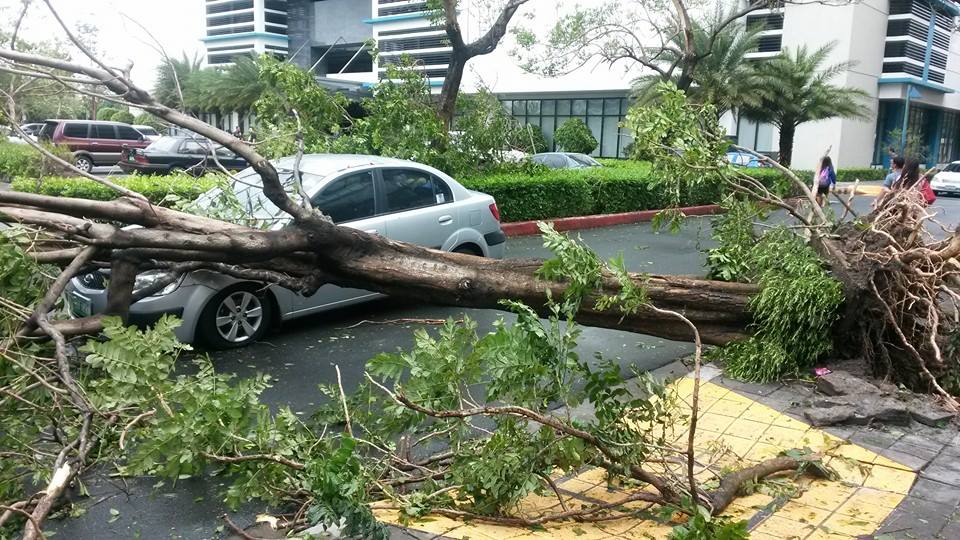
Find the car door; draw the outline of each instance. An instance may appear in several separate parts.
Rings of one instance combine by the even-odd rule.
[[[371,169],[366,171],[348,173],[325,184],[312,199],[313,206],[320,210],[337,224],[375,234],[385,234],[385,226],[386,216],[377,214],[375,177]],[[332,285],[323,285],[314,295],[307,297],[297,295],[292,302],[294,312],[289,315],[301,315],[355,302],[378,294],[360,289],[343,288]]]
[[[90,136],[89,147],[91,156],[95,165],[113,165],[120,161],[121,154],[121,147],[120,142],[117,137],[115,125],[109,124],[101,124],[93,123],[90,128]]]
[[[386,223],[386,234],[390,239],[417,244],[434,249],[441,249],[446,240],[458,229],[458,214],[453,204],[452,192],[446,182],[427,171],[411,168],[384,168],[379,170],[382,189],[381,201],[383,210],[389,217]]]
[[[208,147],[198,141],[187,139],[181,145],[177,157],[174,164],[185,169],[200,168],[216,168],[216,164],[211,159],[208,166],[207,157],[210,151]],[[194,169],[195,172],[201,172]]]
[[[131,126],[125,125],[115,125],[119,147],[126,146],[130,148],[144,148],[149,146],[150,142],[144,135]]]

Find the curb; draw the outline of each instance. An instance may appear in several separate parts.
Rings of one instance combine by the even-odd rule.
[[[506,223],[501,224],[501,229],[505,235],[509,237],[534,235],[541,234],[537,225],[541,220],[552,224],[557,231],[564,231],[586,229],[617,225],[651,221],[663,209],[609,214],[604,214],[518,222]],[[694,216],[713,215],[721,212],[720,205],[704,205],[682,208],[678,209],[686,216]]]

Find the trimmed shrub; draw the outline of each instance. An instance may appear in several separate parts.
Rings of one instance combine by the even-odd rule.
[[[105,107],[98,110],[97,113],[96,119],[100,121],[110,121],[116,113],[120,112],[121,110],[109,107]]]
[[[889,171],[882,168],[841,168],[837,170],[837,182],[852,182],[858,179],[862,181],[872,181],[883,180]]]
[[[129,177],[110,179],[115,183],[144,195],[153,203],[168,206],[176,200],[194,200],[217,184],[220,175],[210,174],[198,178],[185,173],[162,176],[143,176],[133,175]],[[101,200],[114,200],[119,194],[97,182],[83,178],[48,177],[43,179],[25,178],[16,178],[12,184],[12,190],[54,196]]]
[[[64,174],[64,168],[54,162],[29,145],[6,142],[0,142],[0,181],[8,182],[15,178],[23,176],[28,177],[38,178],[53,174]],[[70,152],[65,148],[48,145],[47,148],[60,157],[70,162]]]
[[[568,174],[572,171],[551,171],[545,174],[534,176],[521,173],[498,173],[471,179],[461,182],[468,188],[487,193],[496,199],[502,220],[506,222],[586,215],[594,213],[594,189],[590,182],[581,175]]]
[[[120,122],[128,124],[134,123],[134,115],[128,111],[118,111],[112,115],[111,120],[115,122]]]
[[[598,143],[589,128],[583,121],[578,118],[571,118],[564,122],[554,133],[554,139],[557,145],[558,149],[569,152],[588,154],[592,152],[597,147]]]
[[[513,135],[513,147],[528,153],[535,154],[549,151],[549,146],[540,127],[530,124],[525,124],[517,127]]]
[[[164,124],[156,117],[151,114],[147,113],[141,113],[135,117],[132,123],[136,125],[143,125],[150,126],[160,131],[164,128]]]

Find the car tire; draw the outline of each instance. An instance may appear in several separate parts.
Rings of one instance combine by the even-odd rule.
[[[74,164],[76,168],[82,171],[87,173],[91,172],[94,165],[92,160],[89,156],[82,154],[74,156]]]
[[[198,322],[198,332],[202,341],[212,348],[225,349],[243,347],[258,340],[270,328],[274,314],[273,302],[261,288],[252,284],[248,284],[229,288],[215,295],[205,307]]]

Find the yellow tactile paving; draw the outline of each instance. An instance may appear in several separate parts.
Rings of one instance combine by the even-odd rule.
[[[739,394],[706,381],[701,387],[700,412],[696,436],[698,456],[709,457],[717,466],[756,461],[775,456],[787,448],[804,448],[829,454],[825,461],[838,472],[841,480],[831,481],[802,477],[795,481],[800,493],[793,498],[757,493],[737,498],[724,513],[734,518],[752,521],[751,537],[755,539],[848,539],[873,533],[902,500],[915,480],[915,474],[907,467],[860,447],[846,442]],[[640,519],[624,519],[593,524],[579,523],[550,523],[536,530],[494,526],[481,523],[465,523],[441,517],[430,517],[407,526],[453,539],[550,539],[567,540],[663,539],[670,535],[672,524]],[[555,477],[559,490],[567,495],[569,507],[587,507],[601,501],[615,501],[625,496],[631,488],[609,487],[604,470],[590,469],[571,477]],[[528,517],[558,511],[559,503],[555,497],[540,495],[527,497],[520,505],[519,512]],[[680,407],[686,407],[688,418],[693,379],[683,378],[672,384]],[[678,422],[669,436],[679,444],[685,444],[688,423]],[[398,524],[398,513],[390,511],[376,511],[378,519]],[[699,471],[696,476],[703,481],[713,475],[708,471]],[[666,465],[649,464],[649,470],[662,472]],[[636,503],[635,508],[645,508],[644,503]]]

